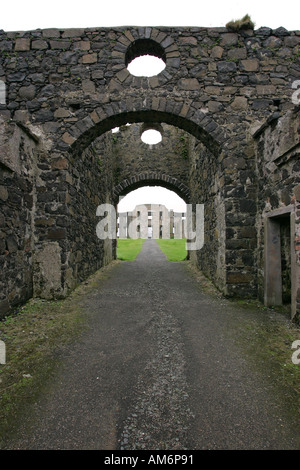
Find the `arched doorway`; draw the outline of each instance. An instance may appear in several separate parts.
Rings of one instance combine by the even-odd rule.
[[[171,261],[181,261],[187,257],[186,231],[186,202],[174,192],[161,186],[141,186],[120,198],[117,208],[117,259],[128,260],[135,259],[145,240],[155,240]]]
[[[180,215],[183,222],[186,212],[186,202],[174,192],[161,186],[144,186],[134,190],[120,198],[117,209],[118,217],[126,221],[126,225],[118,225],[119,231],[116,236],[119,238],[129,238],[131,230],[128,230],[129,217],[139,217],[141,223],[136,224],[140,229],[138,233],[139,238],[143,237],[150,238],[179,238],[184,238],[185,235],[183,230],[179,230],[179,225],[176,219]]]
[[[204,250],[195,249],[193,260],[218,286],[222,291],[226,290],[225,217],[224,190],[221,143],[223,135],[217,125],[200,111],[194,110],[190,118],[181,115],[182,107],[175,107],[173,112],[164,112],[155,109],[145,110],[142,102],[140,109],[115,113],[96,122],[86,119],[74,129],[77,138],[70,142],[67,153],[68,167],[65,177],[64,209],[67,215],[64,241],[56,240],[63,267],[62,274],[62,290],[67,292],[93,272],[116,257],[116,243],[114,239],[97,240],[95,228],[98,222],[97,211],[99,204],[111,204],[116,208],[120,196],[145,185],[160,185],[174,191],[188,203],[195,207],[200,204],[205,206],[204,216],[207,229],[205,233]],[[141,133],[148,127],[159,129],[162,135],[161,141],[155,145],[148,145],[141,140]],[[120,132],[112,132],[117,126]],[[203,125],[196,124],[199,120]]]

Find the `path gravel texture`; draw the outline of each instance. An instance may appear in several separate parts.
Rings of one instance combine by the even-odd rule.
[[[212,297],[201,290],[183,263],[169,263],[154,240],[147,240],[135,261],[117,264],[111,269],[110,276],[80,300],[87,316],[88,328],[76,343],[67,349],[60,372],[39,402],[35,404],[30,421],[25,420],[19,436],[12,448],[19,449],[135,450],[252,449],[298,449],[300,443],[299,423],[286,412],[286,406],[265,374],[250,367],[234,340],[237,310],[227,301]]]

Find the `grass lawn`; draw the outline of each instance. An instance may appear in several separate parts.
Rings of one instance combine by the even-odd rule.
[[[118,239],[117,242],[117,258],[123,261],[128,261],[135,260],[142,247],[142,246],[145,241],[145,239]]]
[[[48,386],[52,376],[60,362],[59,352],[63,346],[75,340],[84,328],[84,322],[82,314],[74,301],[67,300],[63,301],[46,301],[38,299],[31,299],[16,313],[4,318],[0,322],[0,337],[6,344],[6,364],[0,365],[0,446],[2,450],[3,440],[13,437],[29,405],[34,403],[43,389]]]
[[[168,261],[181,261],[185,259],[187,254],[186,249],[186,239],[156,239],[156,240],[159,245],[161,249],[167,257]]]

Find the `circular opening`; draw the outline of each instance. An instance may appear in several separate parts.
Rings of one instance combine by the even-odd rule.
[[[166,67],[166,59],[164,50],[160,44],[152,40],[148,39],[140,39],[135,41],[131,44],[127,50],[125,60],[126,66],[128,70],[132,75],[137,76],[144,76],[149,77],[157,75]]]
[[[127,67],[128,71],[133,75],[139,77],[151,77],[159,74],[164,70],[166,65],[164,61],[154,56],[145,55],[135,58]]]
[[[153,145],[157,144],[162,141],[162,135],[158,130],[152,129],[146,129],[141,135],[141,140],[145,143],[149,145]]]

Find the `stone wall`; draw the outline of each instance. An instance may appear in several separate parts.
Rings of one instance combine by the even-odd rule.
[[[113,187],[113,156],[110,151],[110,136],[105,135],[95,140],[90,146],[82,151],[63,158],[54,154],[51,161],[44,162],[43,173],[41,177],[42,182],[37,189],[37,212],[36,225],[38,229],[38,238],[39,242],[36,247],[38,259],[35,267],[35,295],[51,298],[55,298],[66,295],[78,284],[102,266],[108,263],[115,257],[115,247],[112,240],[100,240],[96,234],[96,228],[98,221],[96,214],[98,204],[113,203],[112,193]],[[49,242],[52,246],[52,260],[49,264],[48,249]],[[56,272],[49,273],[49,267],[54,265],[53,259],[56,259]],[[47,281],[52,274],[55,282],[51,284]],[[39,213],[43,215],[41,219],[37,218]]]
[[[141,135],[144,128],[144,124],[135,124],[120,127],[119,132],[113,133],[111,140],[112,144],[111,151],[114,156],[115,165],[114,170],[114,184],[116,185],[133,176],[148,173],[157,173],[166,174],[187,186],[189,185],[189,172],[188,151],[187,147],[188,143],[189,134],[173,126],[162,123],[157,127],[162,135],[162,141],[157,144],[149,145],[141,141]]]
[[[206,204],[206,235],[205,250],[196,254],[197,261],[223,292],[230,295],[256,296],[258,287],[262,291],[262,237],[260,217],[265,188],[270,188],[272,200],[290,197],[290,192],[279,188],[278,172],[269,170],[266,146],[264,150],[260,139],[257,153],[251,129],[262,125],[274,112],[283,115],[293,109],[294,82],[300,77],[300,32],[266,28],[236,32],[221,28],[179,28],[125,27],[118,28],[56,29],[16,32],[0,32],[0,79],[5,85],[7,102],[0,104],[0,111],[36,148],[35,185],[23,169],[18,176],[29,185],[27,193],[34,195],[31,209],[26,207],[31,219],[29,238],[34,239],[32,262],[33,293],[47,298],[63,296],[91,272],[110,260],[115,252],[114,242],[101,242],[95,235],[97,205],[106,202],[117,204],[119,196],[143,184],[161,184],[174,190],[188,202]],[[166,69],[155,77],[134,77],[127,69],[129,60],[147,51],[161,57],[166,63]],[[138,138],[142,126],[162,126],[163,142],[155,149],[146,148]],[[278,166],[283,181],[297,183],[297,165],[281,162]],[[10,197],[5,200],[10,180],[6,174],[3,186],[4,210],[17,217],[16,208],[9,207]],[[5,265],[12,286],[15,274],[13,265]],[[18,160],[22,152],[20,146],[8,157],[13,161]],[[118,135],[111,134],[110,130],[117,126],[123,127]],[[267,130],[260,134],[262,139],[271,139]],[[266,183],[262,189],[258,184],[258,176]],[[27,146],[26,155],[35,155]],[[20,215],[24,205],[21,193]],[[278,139],[284,143],[284,137],[279,132]],[[1,300],[6,302],[8,294],[4,293]]]
[[[300,36],[298,31],[290,32],[283,28],[263,28],[235,33],[223,28],[91,28],[62,30],[53,29],[19,32],[0,32],[0,46],[1,54],[0,79],[5,82],[7,91],[7,104],[0,107],[9,116],[20,120],[29,119],[37,123],[49,124],[44,126],[52,136],[57,133],[69,142],[68,134],[76,138],[97,121],[97,112],[93,114],[94,109],[103,110],[102,118],[109,118],[121,109],[133,111],[140,96],[144,102],[144,110],[149,109],[149,98],[155,96],[158,101],[152,104],[151,109],[174,113],[174,105],[180,106],[182,117],[187,114],[192,104],[195,110],[205,109],[219,124],[234,124],[245,110],[252,121],[255,116],[267,116],[280,105],[284,111],[289,107],[292,81],[299,77],[299,52]],[[137,55],[139,41],[148,41],[154,41],[161,49],[167,68],[158,76],[149,79],[131,76],[126,67],[128,51],[134,43]]]
[[[76,284],[80,282],[96,270],[110,262],[115,257],[115,242],[109,239],[101,240],[97,237],[96,228],[99,219],[96,215],[97,207],[105,203],[113,204],[112,191],[113,193],[115,167],[114,156],[111,152],[111,135],[104,135],[96,140],[82,152],[74,155],[70,159],[68,175],[69,209],[68,218],[69,222],[68,245],[69,280]],[[67,285],[69,289],[73,285]]]
[[[300,118],[299,107],[283,116],[276,115],[254,134],[257,143],[256,152],[258,176],[258,209],[256,221],[258,231],[257,250],[258,282],[258,296],[267,303],[272,303],[268,297],[273,298],[274,291],[276,291],[275,301],[280,304],[286,302],[291,303],[293,317],[299,316],[300,292],[300,159]],[[272,237],[270,249],[266,244],[271,242],[266,237],[268,230]],[[277,278],[270,272],[275,262]],[[278,255],[276,255],[276,240],[278,244]],[[277,259],[280,254],[282,259]]]
[[[196,252],[190,252],[190,258],[204,273],[208,278],[212,279],[215,285],[226,294],[225,246],[225,214],[223,196],[224,176],[221,180],[220,160],[214,155],[201,143],[193,138],[189,138],[189,145],[190,174],[191,201],[194,205],[199,204],[204,204],[204,214],[205,224],[204,245],[202,249]]]
[[[150,146],[142,142],[140,138],[143,126],[139,124],[133,124],[129,126],[122,126],[118,132],[113,133],[109,131],[97,139],[83,151],[79,151],[69,158],[66,179],[68,187],[68,215],[63,219],[68,221],[68,234],[66,238],[70,241],[66,248],[66,254],[69,266],[66,270],[66,290],[85,279],[88,275],[114,258],[115,254],[115,241],[108,240],[104,241],[96,237],[96,226],[99,219],[95,216],[98,205],[108,203],[116,207],[118,200],[112,192],[115,187],[134,177],[135,183],[126,187],[126,192],[142,184],[164,184],[164,182],[154,181],[139,180],[139,175],[164,174],[168,171],[170,178],[175,178],[188,185],[188,166],[187,157],[182,137],[187,134],[171,126],[162,125],[163,141],[156,145]],[[118,197],[124,194],[121,190]]]
[[[16,125],[1,118],[0,123],[0,251],[0,318],[33,295],[32,271],[35,240],[34,241],[35,168],[37,143],[35,138]]]

